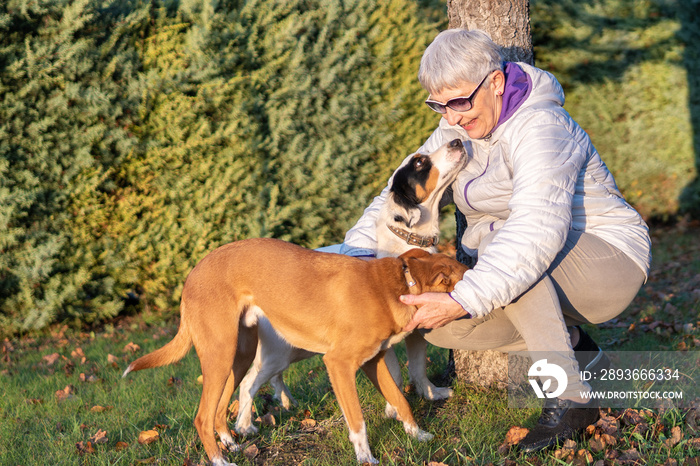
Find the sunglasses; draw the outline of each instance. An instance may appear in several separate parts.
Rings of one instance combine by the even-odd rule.
[[[441,114],[445,114],[447,107],[458,112],[465,112],[470,110],[473,106],[473,101],[478,91],[487,78],[491,73],[490,71],[481,81],[474,90],[468,97],[456,97],[451,99],[444,103],[428,99],[424,102],[434,111]]]

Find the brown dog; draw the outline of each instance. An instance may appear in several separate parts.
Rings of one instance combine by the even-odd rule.
[[[317,252],[274,239],[249,239],[228,244],[211,252],[192,270],[182,291],[180,328],[174,339],[163,347],[132,362],[124,373],[170,364],[183,358],[193,344],[200,359],[203,377],[203,391],[195,424],[207,454],[214,465],[228,465],[216,443],[215,431],[228,449],[238,449],[228,429],[226,412],[231,396],[253,360],[257,344],[257,316],[265,316],[280,335],[293,346],[322,354],[332,386],[346,420],[358,462],[377,463],[370,450],[355,383],[355,372],[361,367],[390,404],[396,407],[407,433],[423,441],[433,437],[418,428],[407,402],[392,378],[383,358],[386,349],[404,337],[403,327],[409,322],[416,308],[399,302],[400,294],[451,291],[466,269],[462,264],[442,254],[432,255],[421,250],[412,250],[399,257],[366,261],[342,255]]]

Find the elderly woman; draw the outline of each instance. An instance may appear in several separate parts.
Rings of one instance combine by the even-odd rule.
[[[520,444],[525,451],[536,451],[566,440],[598,419],[597,405],[583,397],[592,388],[579,378],[579,370],[597,370],[610,361],[579,325],[602,323],[620,314],[630,303],[646,279],[651,259],[648,227],[620,193],[613,178],[586,134],[564,109],[563,89],[552,74],[523,63],[503,62],[499,47],[482,31],[453,29],[441,32],[423,54],[418,79],[429,94],[426,105],[442,115],[439,125],[418,152],[429,153],[453,138],[461,138],[470,157],[451,189],[452,200],[469,221],[461,242],[462,248],[477,261],[451,293],[430,293],[402,297],[405,303],[420,307],[406,330],[423,329],[426,340],[437,346],[454,349],[546,352],[568,375],[568,388],[556,398],[547,398],[537,425]],[[374,200],[346,237],[340,252],[357,256],[373,255],[376,244],[375,221],[389,188]]]

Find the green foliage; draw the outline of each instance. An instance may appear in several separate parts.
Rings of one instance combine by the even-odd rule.
[[[123,309],[128,297],[138,297],[141,305],[157,309],[175,309],[186,273],[206,252],[224,243],[247,237],[272,236],[312,247],[338,242],[386,180],[393,166],[426,138],[437,119],[414,97],[422,92],[415,78],[421,53],[435,32],[435,25],[421,18],[418,5],[408,0],[308,1],[185,1],[79,2],[13,0],[0,8],[0,61],[6,65],[0,75],[4,104],[0,110],[0,290],[0,326],[5,334],[42,328],[55,321],[93,322],[114,316]]]
[[[533,38],[537,65],[554,73],[563,85],[567,95],[566,108],[590,135],[594,144],[612,171],[624,196],[647,218],[670,218],[680,210],[686,212],[699,209],[690,202],[680,203],[683,191],[697,175],[699,144],[693,144],[694,127],[697,128],[700,104],[691,84],[698,74],[700,63],[697,56],[697,41],[689,41],[684,36],[686,30],[698,31],[697,14],[680,14],[681,5],[696,3],[659,0],[631,1],[624,0],[590,1],[561,1],[537,0],[532,2]],[[694,195],[686,190],[689,197]]]
[[[438,29],[446,28],[445,2],[438,0],[249,0],[79,0],[11,0],[0,4],[0,263],[0,332],[10,334],[44,328],[55,321],[88,324],[108,319],[129,308],[174,311],[186,273],[208,251],[224,243],[247,237],[272,236],[312,247],[339,242],[399,161],[421,144],[440,118],[425,108],[416,75],[421,54]],[[700,187],[697,181],[699,142],[692,129],[700,124],[697,2],[608,0],[578,2],[538,0],[531,4],[537,65],[552,70],[566,87],[567,108],[589,133],[628,199],[648,218],[700,211]]]

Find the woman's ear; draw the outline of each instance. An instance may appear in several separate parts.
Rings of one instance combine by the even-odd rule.
[[[502,70],[495,70],[491,78],[491,87],[494,93],[499,96],[503,95],[505,86],[505,76]]]

